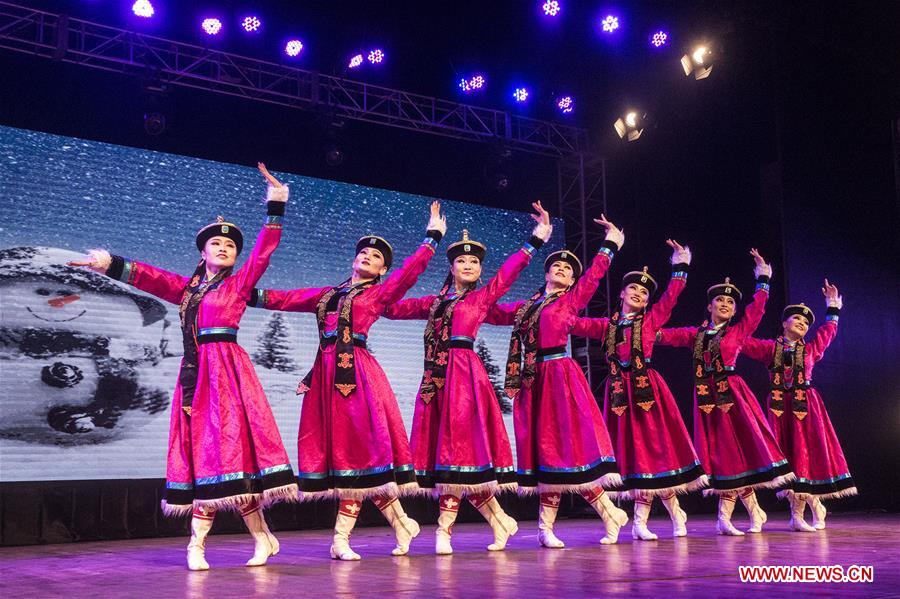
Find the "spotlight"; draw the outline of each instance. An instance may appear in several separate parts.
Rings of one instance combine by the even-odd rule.
[[[241,21],[241,26],[246,32],[251,33],[257,32],[260,28],[262,23],[260,19],[257,16],[251,15],[246,17]]]
[[[635,111],[630,111],[622,117],[616,120],[613,126],[621,139],[626,139],[630,142],[636,141],[641,135],[644,129],[644,123],[646,119],[646,114],[640,114]]]
[[[206,34],[212,36],[218,35],[222,28],[222,22],[217,18],[206,18],[201,22],[201,27]]]
[[[542,8],[544,15],[551,17],[556,17],[559,13],[561,9],[560,1],[556,0],[548,0],[542,4]]]
[[[527,88],[523,87],[519,87],[514,90],[513,96],[514,100],[518,103],[525,103],[529,96],[529,92]]]
[[[704,45],[700,45],[693,49],[690,54],[686,54],[681,58],[681,63],[686,76],[693,74],[695,80],[703,79],[709,76],[713,67],[711,63],[711,53],[708,47]]]
[[[556,104],[558,109],[564,114],[568,114],[573,112],[575,104],[574,99],[570,96],[563,96],[558,98]]]
[[[166,130],[166,119],[165,115],[159,112],[149,112],[144,114],[143,119],[144,131],[151,136],[159,136]]]
[[[137,17],[148,18],[152,17],[155,13],[154,7],[149,0],[136,0],[132,6],[132,11]]]
[[[608,33],[612,33],[619,28],[619,20],[616,16],[612,15],[607,15],[601,22],[603,32]]]
[[[355,69],[362,66],[364,59],[362,54],[357,54],[350,58],[348,65],[348,69]]]
[[[664,30],[660,30],[652,34],[650,41],[651,45],[657,48],[659,48],[667,44],[668,35]]]
[[[301,41],[297,39],[292,39],[287,42],[284,49],[285,54],[291,57],[295,57],[299,55],[304,48],[304,47]]]
[[[465,78],[460,80],[458,87],[465,93],[472,93],[483,89],[486,84],[486,77],[481,74],[476,74],[467,79]]]
[[[373,65],[377,64],[381,64],[384,60],[385,56],[384,52],[380,49],[377,48],[370,51],[367,56],[368,61]]]

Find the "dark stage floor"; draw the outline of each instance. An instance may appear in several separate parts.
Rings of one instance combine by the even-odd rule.
[[[630,525],[624,529],[619,545],[600,546],[600,520],[581,519],[558,522],[556,531],[568,544],[562,551],[538,548],[535,521],[525,522],[504,553],[489,553],[483,548],[491,539],[488,524],[462,524],[454,527],[454,556],[433,556],[433,526],[425,527],[408,557],[392,557],[393,537],[388,527],[361,528],[353,535],[353,546],[364,558],[359,562],[336,562],[327,558],[331,531],[280,532],[281,551],[266,567],[247,568],[242,565],[252,552],[250,535],[211,536],[206,546],[210,572],[189,572],[184,565],[186,538],[173,538],[0,548],[0,591],[4,597],[146,597],[349,596],[516,597],[595,596],[611,594],[653,595],[676,594],[736,596],[754,592],[771,596],[795,594],[883,597],[900,597],[900,515],[837,515],[829,518],[829,529],[816,533],[789,533],[781,513],[773,514],[765,534],[737,538],[716,536],[712,517],[694,517],[689,523],[689,537],[672,540],[668,521],[657,517],[650,525],[661,536],[657,542],[633,542],[630,537]],[[874,565],[874,583],[740,583],[738,565]],[[735,519],[745,529],[745,520]]]

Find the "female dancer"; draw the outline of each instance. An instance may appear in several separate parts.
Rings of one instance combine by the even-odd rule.
[[[620,466],[627,496],[635,500],[632,535],[635,540],[654,540],[658,537],[646,527],[654,496],[660,497],[672,520],[674,537],[686,536],[686,515],[679,505],[676,493],[684,493],[706,486],[708,482],[673,397],[665,381],[650,365],[656,333],[668,320],[685,285],[691,257],[690,250],[671,239],[666,242],[673,249],[671,281],[657,303],[649,306],[658,284],[646,270],[629,272],[624,277],[620,297],[622,305],[612,318],[578,319],[573,334],[605,340],[605,350],[610,372],[605,385],[604,415]]]
[[[580,311],[586,306],[609,267],[612,257],[624,242],[624,234],[602,215],[594,221],[607,228],[606,238],[583,277],[581,263],[573,253],[564,250],[552,253],[544,263],[546,284],[527,300],[496,305],[487,319],[490,324],[513,325],[506,371],[505,393],[515,399],[514,415],[519,493],[526,494],[538,491],[540,495],[539,541],[544,547],[562,548],[565,544],[554,535],[553,526],[563,492],[579,492],[600,515],[607,529],[602,544],[616,543],[621,525],[628,521],[625,512],[614,506],[602,488],[622,485],[612,445],[598,406],[580,367],[567,353],[568,335]]]
[[[727,278],[724,283],[710,287],[707,292],[710,319],[699,327],[665,328],[657,332],[657,344],[693,348],[695,409],[694,414],[694,445],[712,486],[703,493],[719,495],[718,534],[740,536],[744,534],[732,525],[731,518],[737,496],[741,498],[750,516],[751,526],[747,532],[760,533],[767,515],[759,506],[753,489],[759,487],[777,487],[794,478],[792,472],[763,416],[759,403],[742,378],[734,372],[735,363],[746,341],[758,326],[764,313],[772,270],[755,248],[750,253],[755,260],[756,292],[741,321],[731,324],[742,294]]]
[[[825,528],[826,511],[821,499],[857,495],[857,490],[851,477],[840,445],[819,392],[811,386],[812,370],[836,335],[842,300],[837,288],[826,279],[822,290],[827,304],[826,323],[818,327],[814,339],[807,344],[804,338],[815,318],[812,310],[802,304],[786,306],[782,314],[783,335],[776,339],[748,339],[744,347],[745,355],[768,365],[771,372],[771,388],[767,399],[769,423],[797,478],[789,487],[778,493],[779,498],[788,498],[791,508],[790,527],[796,531],[812,532]],[[813,514],[813,526],[805,521],[803,515],[807,502]]]
[[[494,541],[487,549],[495,552],[504,549],[508,539],[519,530],[516,521],[505,513],[494,496],[495,491],[516,488],[511,449],[494,390],[482,362],[473,350],[474,339],[489,310],[508,290],[531,259],[533,253],[549,238],[552,231],[549,215],[538,202],[533,204],[537,224],[530,239],[521,249],[510,256],[486,286],[476,289],[487,247],[469,239],[467,231],[463,231],[463,239],[447,248],[451,269],[439,294],[400,301],[384,314],[392,319],[427,319],[425,334],[425,370],[416,401],[411,440],[416,473],[420,486],[437,490],[440,510],[436,540],[436,554],[452,554],[451,528],[456,518],[461,497],[467,495],[470,502],[487,520],[493,529]]]
[[[259,169],[269,183],[267,195],[267,219],[248,260],[234,273],[234,265],[244,243],[239,227],[220,218],[197,233],[196,244],[202,257],[192,277],[188,278],[100,250],[92,250],[86,260],[69,263],[74,266],[86,266],[174,304],[178,303],[184,344],[184,354],[173,399],[167,465],[167,479],[162,508],[166,516],[192,513],[191,534],[187,557],[190,570],[206,570],[205,541],[218,508],[239,509],[255,541],[255,551],[247,566],[263,565],[280,547],[268,528],[260,508],[276,501],[297,498],[297,485],[270,408],[247,353],[236,342],[239,322],[246,308],[246,298],[265,271],[280,240],[288,188],[276,180],[260,162]]]
[[[396,542],[393,555],[406,555],[411,540],[419,534],[419,525],[406,515],[398,499],[400,495],[418,491],[408,440],[397,402],[384,371],[366,348],[367,333],[388,306],[399,300],[415,283],[425,269],[446,229],[445,218],[440,215],[440,202],[432,202],[426,236],[421,245],[389,278],[381,280],[392,264],[393,248],[384,238],[369,235],[358,240],[350,277],[336,286],[285,291],[256,290],[250,304],[273,310],[316,313],[320,336],[319,349],[312,370],[298,386],[298,394],[305,394],[300,419],[298,442],[301,499],[338,498],[339,506],[330,553],[333,559],[360,560],[348,543],[364,498],[371,498],[395,530]]]

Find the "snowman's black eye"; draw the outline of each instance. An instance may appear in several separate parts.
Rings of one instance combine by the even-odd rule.
[[[43,288],[40,288],[36,290],[37,295],[47,296],[51,294],[51,291],[47,289]]]

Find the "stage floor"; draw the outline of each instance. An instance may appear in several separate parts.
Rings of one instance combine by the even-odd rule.
[[[407,557],[393,557],[388,553],[394,544],[389,527],[359,528],[352,537],[354,549],[364,557],[360,562],[340,562],[329,559],[330,530],[279,532],[281,552],[264,567],[247,568],[242,565],[253,551],[250,535],[220,535],[209,537],[206,554],[212,570],[192,573],[184,566],[187,537],[1,548],[0,553],[0,593],[5,597],[150,597],[345,596],[519,597],[594,596],[616,594],[652,596],[680,594],[735,596],[756,592],[770,597],[801,593],[838,596],[900,597],[900,515],[830,515],[827,530],[816,533],[789,533],[784,512],[772,513],[764,534],[741,537],[717,537],[711,516],[694,517],[688,522],[689,537],[673,540],[668,520],[653,518],[650,526],[661,538],[654,542],[632,542],[629,523],[615,546],[603,546],[597,542],[602,534],[601,521],[586,519],[560,521],[555,528],[568,547],[559,551],[538,547],[535,521],[524,522],[504,552],[490,553],[483,549],[492,539],[487,523],[455,525],[453,556],[433,555],[434,526],[425,527]],[[874,565],[874,583],[741,583],[738,565],[785,565]],[[746,517],[734,521],[745,529]]]

